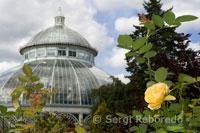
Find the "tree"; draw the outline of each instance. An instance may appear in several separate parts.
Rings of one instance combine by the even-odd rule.
[[[164,28],[157,33],[157,34],[150,37],[148,43],[154,44],[153,45],[153,50],[157,51],[158,53],[156,57],[151,60],[151,65],[152,69],[156,70],[158,68],[162,66],[168,68],[170,72],[174,73],[174,75],[171,75],[170,79],[174,82],[176,82],[178,72],[179,73],[183,73],[188,74],[195,77],[196,76],[200,74],[200,59],[199,52],[196,52],[190,49],[188,49],[188,47],[190,40],[188,39],[191,35],[190,34],[178,33],[176,31],[176,27],[172,27],[174,28]],[[135,59],[128,57],[127,58],[127,65],[128,63],[127,71],[133,74],[129,77],[131,81],[130,84],[135,87],[133,88],[140,89],[144,89],[146,88],[145,83],[147,82],[143,79],[147,78],[145,73],[144,75],[144,70],[146,70],[146,65],[136,63]],[[150,19],[154,15],[158,15],[163,16],[164,13],[172,10],[172,8],[168,10],[165,11],[161,9],[162,7],[161,0],[150,0],[147,2],[145,1],[143,5],[147,13],[144,15],[147,20]],[[140,26],[134,26],[135,30],[130,36],[135,40],[146,34],[147,32],[144,27]],[[141,16],[143,15],[138,15]]]
[[[125,112],[134,108],[134,110],[137,106],[137,108],[141,108],[144,107],[143,96],[143,92],[134,90],[132,86],[127,85],[123,84],[120,80],[113,77],[112,76],[113,82],[114,83],[107,85],[101,86],[100,88],[93,90],[91,95],[92,97],[92,99],[96,99],[96,101],[93,105],[91,109],[92,114],[94,114],[99,106],[101,105],[101,103],[105,101],[107,104],[107,106],[112,113],[114,114],[119,112],[132,113],[130,112]]]

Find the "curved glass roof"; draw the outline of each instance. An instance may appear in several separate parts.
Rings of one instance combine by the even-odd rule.
[[[91,47],[91,46],[85,38],[77,32],[65,26],[65,18],[60,11],[58,15],[55,18],[55,25],[44,30],[40,32],[34,36],[32,38],[26,45],[20,48],[20,53],[24,48],[33,46],[38,45],[42,45],[46,44],[50,45],[61,44],[65,44],[79,46],[88,48],[96,52],[97,54],[97,50]]]
[[[28,42],[26,46],[36,45],[45,44],[69,44],[81,46],[85,47],[92,48],[88,42],[85,38],[75,31],[63,25],[56,25],[42,31],[37,34]]]
[[[89,66],[83,62],[79,61],[71,60],[60,60],[57,59],[53,60],[46,60],[34,61],[27,63],[33,70],[33,73],[41,78],[40,82],[44,84],[46,88],[52,89],[59,88],[58,92],[53,96],[49,103],[49,104],[54,105],[91,105],[92,101],[89,95],[91,92],[91,90],[99,87],[102,85],[108,84],[111,82],[110,75],[101,70],[94,66]],[[18,76],[22,74],[21,66],[1,74],[0,75],[0,104],[7,104],[5,105],[11,104],[11,99],[10,95],[13,90],[18,86],[23,84],[18,81]],[[25,100],[23,98],[21,103],[26,104]]]

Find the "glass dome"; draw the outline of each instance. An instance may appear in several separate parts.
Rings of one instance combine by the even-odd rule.
[[[92,100],[89,96],[92,90],[104,85],[111,83],[112,81],[109,74],[96,67],[95,68],[94,59],[97,55],[97,51],[93,48],[91,46],[85,38],[84,38],[78,33],[65,26],[64,22],[65,18],[60,12],[55,18],[55,25],[40,32],[33,37],[24,47],[20,48],[20,53],[22,56],[23,61],[22,65],[16,67],[0,74],[0,103],[10,107],[10,109],[14,109],[12,105],[10,94],[16,87],[22,85],[26,85],[18,81],[18,76],[23,74],[22,69],[23,63],[31,67],[33,71],[34,75],[39,76],[41,79],[40,83],[43,83],[46,88],[53,90],[58,87],[58,91],[50,100],[46,107],[45,105],[44,111],[57,111],[63,113],[79,114],[81,120],[83,114],[87,115],[90,111],[89,107],[90,108],[92,104]],[[21,97],[21,101],[22,105],[27,106],[26,98]]]
[[[81,35],[75,31],[69,28],[64,25],[55,25],[42,31],[35,35],[25,46],[21,48],[21,50],[25,47],[29,47],[37,45],[52,44],[67,44],[76,46],[80,46],[92,49],[95,51],[95,49],[91,47],[87,40]]]
[[[58,92],[52,97],[48,104],[55,105],[68,105],[66,104],[75,105],[91,105],[92,101],[89,95],[91,92],[91,90],[100,87],[101,85],[108,84],[110,81],[109,77],[110,75],[101,70],[94,66],[90,66],[86,63],[74,60],[61,60],[47,60],[33,61],[26,64],[33,69],[33,73],[41,78],[40,82],[44,84],[46,88],[52,89],[59,88]],[[0,76],[0,104],[4,104],[6,105],[11,104],[11,100],[10,95],[13,90],[18,86],[23,84],[18,81],[18,76],[23,74],[22,71],[21,66],[20,66],[3,73]],[[25,99],[21,99],[24,106],[26,104]]]

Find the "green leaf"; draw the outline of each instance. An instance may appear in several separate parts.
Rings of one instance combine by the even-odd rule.
[[[149,29],[154,30],[155,30],[155,25],[151,23],[145,23],[144,26]]]
[[[154,81],[149,81],[146,85],[147,88],[152,86],[153,85],[157,83]]]
[[[27,129],[34,128],[35,127],[35,123],[30,123],[32,124],[28,124],[24,127],[25,131]]]
[[[43,84],[39,83],[33,86],[34,89],[38,89],[38,90],[43,88],[45,86]]]
[[[158,32],[156,30],[154,31],[150,31],[150,35],[154,35]]]
[[[184,127],[182,126],[168,126],[167,129],[167,131],[171,131],[178,132],[179,131],[180,132],[184,131]]]
[[[157,55],[158,54],[154,51],[147,51],[149,52],[145,53],[143,57],[147,58],[151,58]]]
[[[115,114],[121,117],[128,117],[128,115],[121,113],[117,113]]]
[[[15,98],[13,100],[12,98],[12,103],[15,108],[19,108],[20,106],[19,99]]]
[[[8,131],[11,132],[15,132],[20,131],[24,131],[24,129],[22,128],[15,128],[17,129],[12,129]]]
[[[0,105],[0,109],[1,113],[5,115],[7,111],[7,107]]]
[[[140,124],[139,127],[140,131],[142,131],[142,133],[146,133],[147,129],[147,125],[145,124]]]
[[[17,117],[18,120],[22,115],[22,113],[21,109],[17,109],[15,112],[15,116]]]
[[[153,21],[155,25],[160,26],[158,27],[162,27],[164,24],[163,18],[157,15],[153,15],[152,18]]]
[[[137,62],[141,64],[145,62],[145,60],[141,57],[137,57],[135,58],[136,62]]]
[[[163,83],[168,84],[166,85],[170,88],[173,84],[173,82],[168,80],[167,81],[163,81]]]
[[[16,89],[12,92],[11,97],[12,95],[12,101],[13,105],[15,108],[19,108],[20,107],[19,98],[21,95],[23,91],[22,89]]]
[[[182,15],[184,16],[180,16],[176,18],[176,22],[183,22],[192,21],[198,19],[198,17],[191,15]]]
[[[32,75],[32,70],[29,66],[25,65],[23,67],[23,72],[29,77],[33,76]]]
[[[136,117],[142,118],[143,116],[144,115],[136,110],[133,110],[132,113],[133,118]]]
[[[175,22],[171,25],[180,26],[181,24],[181,23],[176,21],[175,19]]]
[[[86,131],[83,127],[79,126],[76,126],[75,129],[76,132],[79,133],[86,133]]]
[[[15,89],[20,90],[24,90],[25,89],[24,86],[19,86]]]
[[[157,130],[156,129],[156,133],[167,133],[167,131],[162,128],[161,128]]]
[[[168,73],[167,69],[163,67],[160,67],[160,68],[156,70],[155,75],[155,80],[158,82],[162,82],[166,80]]]
[[[179,74],[178,81],[181,82],[193,83],[196,82],[195,78],[193,78],[193,77],[186,74]]]
[[[118,44],[117,47],[129,50],[132,50],[132,48],[126,45],[122,44]]]
[[[200,82],[200,77],[197,77],[197,82]]]
[[[23,82],[24,83],[30,82],[30,79],[26,76],[22,75],[18,77],[19,81]]]
[[[197,114],[200,113],[200,106],[195,107],[193,109],[193,113]]]
[[[174,23],[175,19],[175,14],[172,12],[166,12],[164,15],[164,19],[168,25],[172,25]]]
[[[36,76],[32,76],[30,80],[33,82],[36,82],[40,80],[40,77]]]
[[[137,55],[137,53],[135,52],[129,52],[124,55],[127,57],[132,57]]]
[[[196,81],[195,78],[194,78],[191,76],[188,75],[186,76],[182,79],[186,82],[190,83],[194,83]]]
[[[18,127],[23,127],[25,125],[21,123],[16,123],[15,126]]]
[[[200,115],[199,117],[195,117],[191,118],[190,122],[192,125],[192,127],[200,127]]]
[[[141,38],[140,38],[133,42],[133,49],[136,50],[142,47],[146,41],[146,39],[147,38],[143,37]]]
[[[118,43],[120,44],[124,44],[129,46],[133,45],[133,38],[132,40],[131,36],[127,35],[120,35],[118,38]]]
[[[15,112],[13,111],[9,111],[5,113],[7,114],[5,115],[10,116],[15,115]]]
[[[145,116],[146,117],[152,116],[152,112],[148,110],[144,110],[143,113]]]
[[[23,89],[16,89],[11,93],[11,97],[14,98],[19,98],[21,94],[23,91]]]
[[[177,103],[172,103],[171,105],[170,103],[169,110],[172,111],[179,112],[177,111],[181,110],[181,105]]]
[[[133,131],[138,132],[139,130],[140,129],[136,126],[134,126],[129,129],[130,132],[135,132]]]
[[[139,54],[142,54],[150,50],[151,50],[151,49],[153,45],[151,44],[147,44],[145,45],[139,49]]]

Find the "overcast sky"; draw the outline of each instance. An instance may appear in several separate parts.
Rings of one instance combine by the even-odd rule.
[[[66,18],[66,25],[83,35],[89,42],[92,46],[99,50],[99,54],[96,58],[96,66],[111,74],[120,78],[125,82],[129,81],[123,77],[128,74],[125,69],[126,65],[125,57],[124,55],[127,51],[116,47],[117,42],[116,41],[119,34],[130,34],[135,30],[132,25],[139,25],[137,13],[145,13],[145,12],[142,6],[143,0],[60,0],[58,3],[58,0],[0,0],[0,72],[4,71],[21,63],[21,57],[19,53],[19,47],[25,45],[32,36],[54,24],[54,17],[57,13],[59,5],[62,7],[62,11]],[[163,5],[163,9],[168,9],[173,6],[173,11],[177,16],[189,14],[200,17],[200,0],[162,0]],[[193,22],[185,23],[177,30],[178,32],[191,33],[191,43],[190,47],[196,50],[200,49],[200,37],[198,34],[200,31],[200,19]]]

